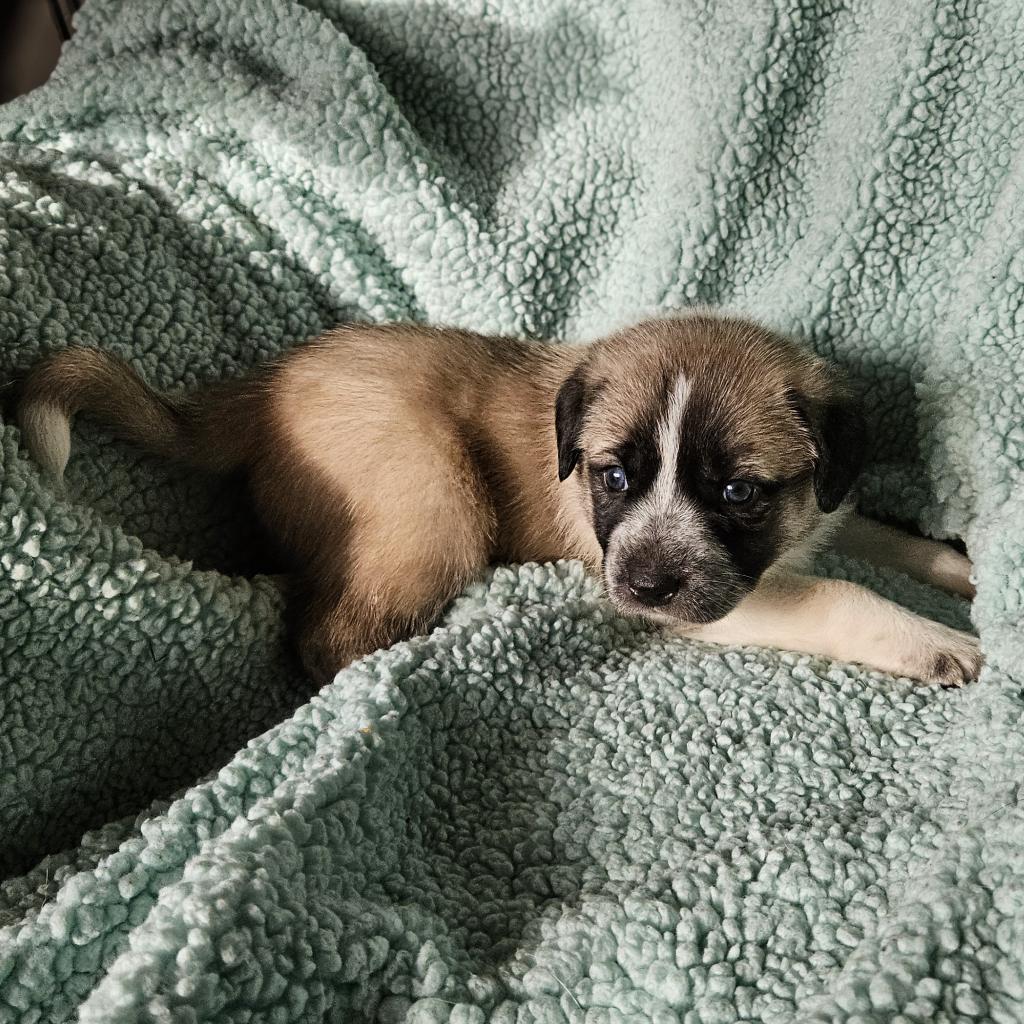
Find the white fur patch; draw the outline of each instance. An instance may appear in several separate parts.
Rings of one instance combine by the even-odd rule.
[[[679,457],[682,420],[689,394],[689,385],[685,376],[681,374],[678,378],[667,403],[665,415],[659,424],[657,444],[660,460],[659,470],[651,494],[652,503],[660,510],[667,511],[678,502],[677,483],[677,472]]]
[[[58,479],[62,478],[70,456],[71,444],[70,419],[63,409],[50,402],[39,402],[26,407],[21,411],[20,422],[25,444],[33,458],[48,472]]]

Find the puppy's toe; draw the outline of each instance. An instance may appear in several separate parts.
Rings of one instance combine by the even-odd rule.
[[[978,679],[983,663],[983,658],[977,638],[969,634],[953,630],[947,630],[940,643],[928,653],[928,662],[925,670],[921,675],[924,681],[935,682],[948,687],[958,687]]]

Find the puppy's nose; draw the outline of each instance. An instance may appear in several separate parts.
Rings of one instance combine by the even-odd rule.
[[[641,569],[628,569],[627,574],[627,586],[632,595],[643,604],[650,607],[662,606],[668,603],[678,591],[682,582],[681,578],[659,570]]]

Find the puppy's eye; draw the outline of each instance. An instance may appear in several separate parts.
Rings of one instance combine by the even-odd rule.
[[[609,491],[618,492],[623,492],[627,490],[628,486],[628,482],[626,474],[623,468],[619,466],[613,466],[605,470],[603,476],[604,484]]]
[[[722,496],[726,503],[734,505],[747,505],[759,494],[756,485],[744,480],[734,480],[727,482],[723,489]]]

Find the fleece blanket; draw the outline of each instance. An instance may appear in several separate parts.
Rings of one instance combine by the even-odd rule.
[[[359,662],[315,695],[286,651],[281,596],[233,483],[199,480],[81,423],[63,494],[38,475],[4,412],[0,462],[0,1022],[653,1021],[659,1023],[1024,1020],[1024,426],[1024,68],[1024,21],[1014,0],[926,1],[442,0],[87,0],[52,82],[0,111],[0,385],[52,349],[76,341],[122,353],[155,384],[175,388],[234,375],[339,320],[411,319],[573,342],[649,313],[705,302],[756,315],[844,364],[864,391],[875,447],[858,499],[865,510],[968,542],[979,588],[974,608],[892,574],[833,558],[822,569],[860,580],[940,620],[979,630],[988,665],[979,684],[951,692],[796,654],[672,641],[615,616],[575,563],[499,567],[456,600],[434,631]]]

